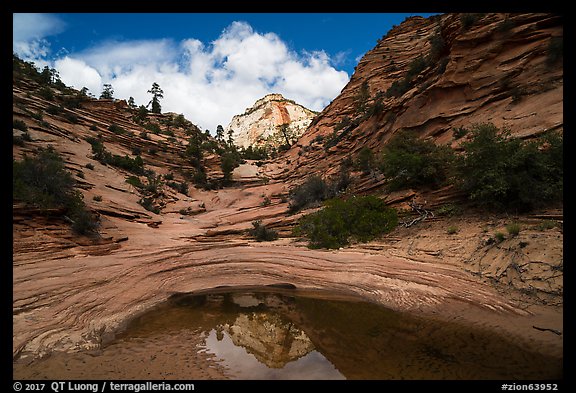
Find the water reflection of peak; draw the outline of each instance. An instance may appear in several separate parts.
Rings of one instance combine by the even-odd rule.
[[[226,332],[234,344],[244,348],[262,363],[271,368],[282,368],[288,363],[296,360],[306,355],[314,350],[314,346],[306,334],[291,322],[283,320],[277,313],[257,312],[239,314],[233,323],[216,326],[216,336],[220,342],[223,337],[223,332]]]

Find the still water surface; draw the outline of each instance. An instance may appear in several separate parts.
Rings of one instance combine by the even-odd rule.
[[[248,379],[524,379],[555,378],[561,376],[561,361],[532,353],[497,335],[468,327],[411,316],[365,302],[321,299],[276,293],[230,293],[183,297],[146,314],[135,320],[119,340],[128,340],[133,337],[146,337],[153,340],[155,334],[169,331],[176,335],[183,329],[194,331],[205,338],[198,349],[213,355],[231,378]]]
[[[120,334],[98,354],[82,354],[49,360],[38,366],[38,373],[31,375],[38,379],[57,369],[56,378],[90,377],[79,372],[93,371],[93,376],[111,379],[171,379],[212,378],[247,379],[529,379],[554,379],[562,377],[562,360],[533,353],[501,336],[475,328],[427,319],[393,311],[371,303],[314,296],[303,296],[285,291],[228,293],[176,297],[133,320],[124,332]]]

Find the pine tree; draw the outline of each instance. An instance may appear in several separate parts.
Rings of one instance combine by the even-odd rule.
[[[216,131],[216,140],[220,142],[224,141],[224,130],[222,126],[223,125],[218,125]]]
[[[131,96],[130,96],[127,103],[130,107],[134,109],[135,108],[137,107],[137,104],[136,106],[135,101],[133,97]]]
[[[146,91],[149,93],[153,95],[153,97],[151,101],[150,101],[148,105],[152,104],[151,112],[154,113],[161,113],[161,106],[159,100],[159,99],[163,98],[163,91],[160,87],[156,82],[154,82],[150,90]]]
[[[104,84],[103,87],[104,87],[102,92],[100,96],[100,99],[113,99],[114,90],[113,89],[111,84]]]

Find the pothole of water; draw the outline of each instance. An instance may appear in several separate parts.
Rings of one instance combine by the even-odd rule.
[[[262,292],[222,293],[177,297],[133,320],[124,332],[120,334],[97,355],[82,354],[58,355],[37,362],[20,377],[72,379],[76,378],[99,379],[205,379],[218,378],[241,379],[556,379],[562,377],[562,360],[531,352],[501,336],[474,328],[412,316],[387,309],[371,303],[314,296],[302,296],[290,291],[280,293]],[[19,371],[15,366],[15,378]]]

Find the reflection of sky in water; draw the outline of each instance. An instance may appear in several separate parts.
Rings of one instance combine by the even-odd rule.
[[[296,360],[288,363],[281,369],[270,368],[258,361],[255,356],[247,352],[245,348],[235,345],[231,339],[227,332],[223,332],[223,338],[219,341],[217,338],[216,330],[212,329],[206,339],[206,347],[208,351],[215,354],[218,358],[222,359],[222,364],[229,367],[233,371],[236,378],[243,379],[346,379],[323,355],[315,350]]]

